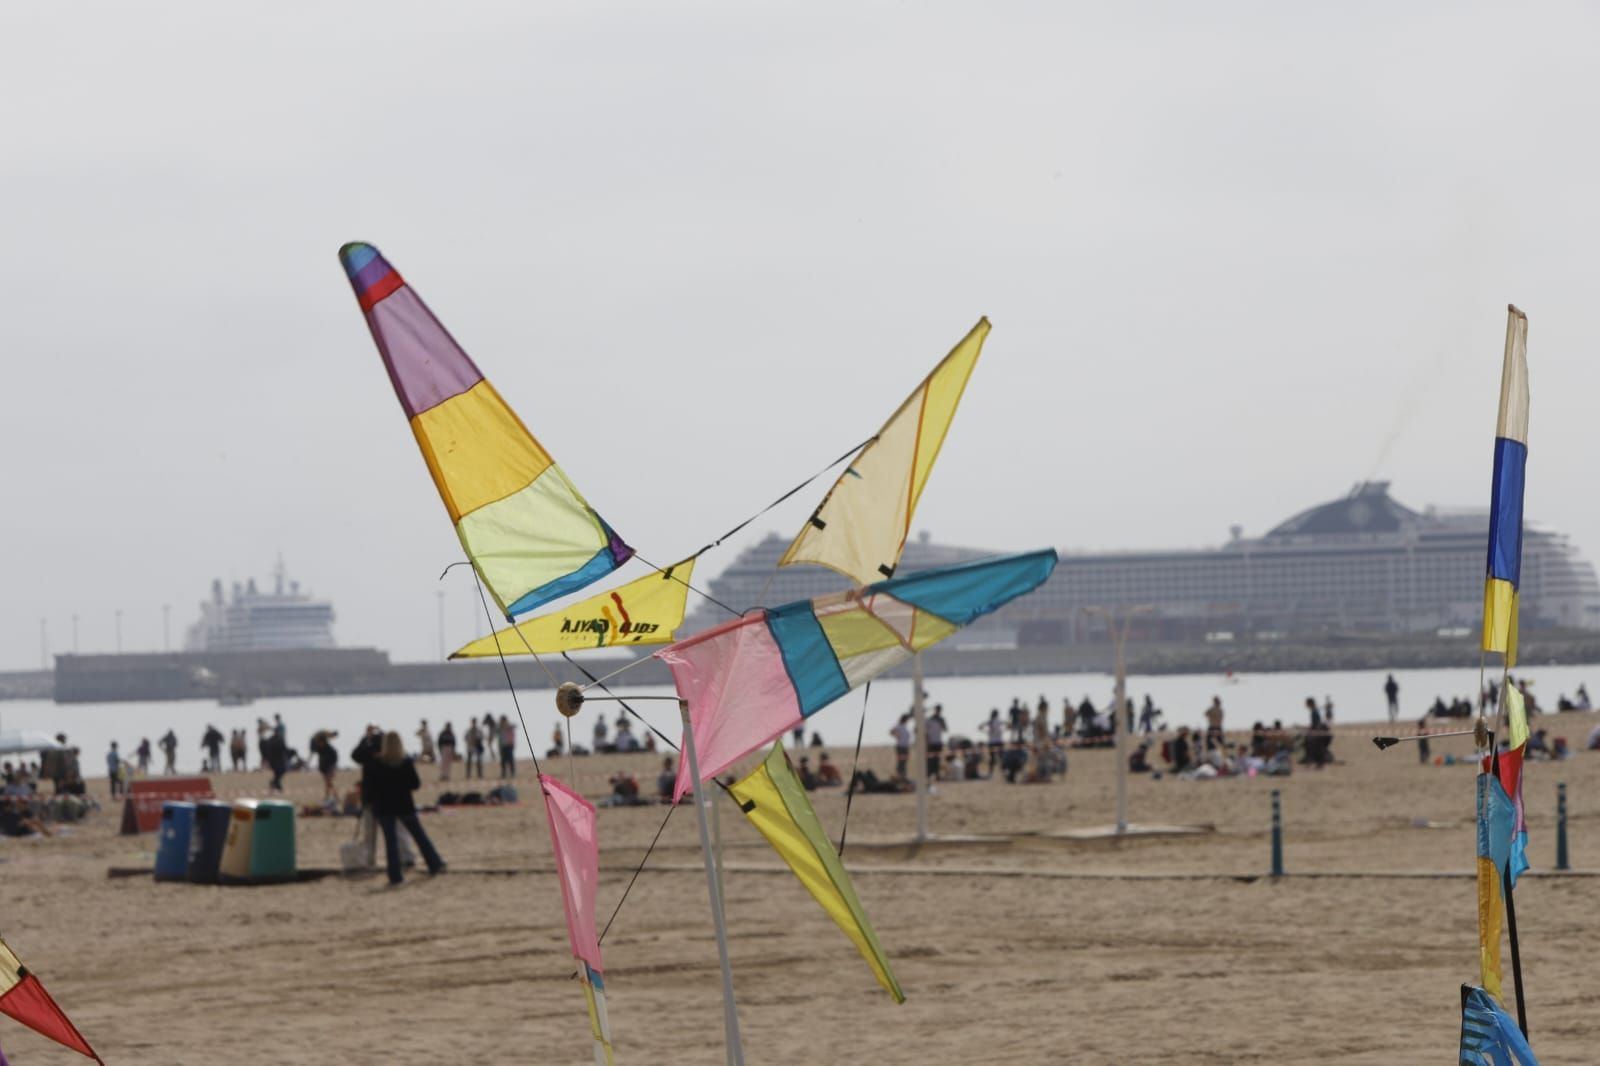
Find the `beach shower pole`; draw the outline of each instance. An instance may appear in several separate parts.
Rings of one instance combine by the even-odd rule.
[[[1150,605],[1140,605],[1131,608],[1122,616],[1119,628],[1117,614],[1112,610],[1098,607],[1085,608],[1087,612],[1105,617],[1114,652],[1114,687],[1113,706],[1111,715],[1114,745],[1116,797],[1116,833],[1121,836],[1127,832],[1127,788],[1128,760],[1126,750],[1126,735],[1128,731],[1125,649],[1133,617],[1153,611]]]
[[[732,980],[722,893],[712,847],[706,809],[707,789],[699,774],[697,749],[692,728],[688,701],[679,699],[684,739],[683,752],[689,763],[698,827],[705,867],[721,971],[724,1009],[726,1062],[730,1066],[744,1066],[742,1043]]]
[[[928,791],[930,786],[928,766],[928,757],[922,659],[920,652],[913,655],[913,705],[915,736],[913,748],[914,770],[918,784],[917,789],[915,842],[921,843],[928,839]]]
[[[1559,782],[1557,790],[1558,798],[1557,821],[1556,854],[1555,869],[1559,871],[1570,871],[1567,831],[1567,802],[1565,782]]]

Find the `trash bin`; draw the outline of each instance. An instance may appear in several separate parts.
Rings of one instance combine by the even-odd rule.
[[[158,881],[187,880],[196,804],[184,801],[168,801],[163,804],[159,829],[159,839],[153,878]]]
[[[221,883],[248,883],[251,879],[251,865],[253,838],[258,801],[251,799],[243,799],[235,802],[232,807],[227,835],[218,870],[218,878]]]
[[[218,881],[220,863],[225,847],[232,818],[232,805],[224,801],[209,800],[198,802],[195,806],[193,837],[193,846],[190,850],[188,877],[191,882],[213,884]]]
[[[263,800],[257,802],[251,849],[250,880],[255,883],[293,880],[296,874],[295,808],[292,803],[280,800]]]

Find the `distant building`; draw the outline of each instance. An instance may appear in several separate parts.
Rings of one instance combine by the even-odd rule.
[[[274,591],[267,593],[260,592],[253,578],[242,586],[235,581],[231,597],[225,600],[221,580],[213,581],[211,600],[200,603],[201,618],[187,630],[186,650],[193,652],[236,652],[334,648],[335,642],[332,630],[334,615],[332,604],[301,593],[297,582],[287,581],[281,559],[274,571]]]
[[[1388,496],[1388,482],[1364,482],[1345,497],[1302,511],[1259,538],[1246,538],[1236,526],[1231,540],[1219,548],[1108,553],[1065,553],[1047,585],[960,634],[964,643],[1035,645],[1073,643],[1102,634],[1104,623],[1086,616],[1084,608],[1150,605],[1154,612],[1139,624],[1144,634],[1174,639],[1296,637],[1363,632],[1429,632],[1480,624],[1488,526],[1487,511],[1411,510]],[[1600,585],[1595,570],[1566,536],[1531,527],[1524,531],[1520,623],[1526,629],[1553,627],[1600,629]],[[773,573],[788,540],[774,535],[745,552],[708,586],[712,594],[735,610],[812,597],[845,587],[846,579],[816,567],[792,567]],[[925,536],[907,545],[898,574],[988,555],[989,551],[933,545]],[[701,609],[695,628],[721,619]]]

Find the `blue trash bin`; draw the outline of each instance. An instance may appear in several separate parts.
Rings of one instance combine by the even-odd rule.
[[[228,802],[208,800],[196,804],[194,833],[195,845],[192,849],[188,869],[188,877],[193,883],[217,883],[219,867],[227,837],[232,808]]]
[[[160,825],[160,834],[153,878],[158,881],[187,880],[195,812],[195,803],[183,801],[168,801],[163,804]]]

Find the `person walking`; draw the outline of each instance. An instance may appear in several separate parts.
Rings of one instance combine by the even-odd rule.
[[[167,775],[175,775],[175,758],[178,742],[175,732],[170,729],[160,738],[158,743],[163,753],[165,762],[163,773]]]
[[[451,723],[447,721],[440,731],[437,738],[438,754],[440,769],[440,781],[449,781],[452,764],[455,760],[456,746],[456,739]]]
[[[146,738],[142,738],[136,750],[139,776],[147,776],[152,752],[150,741]]]
[[[1387,699],[1388,720],[1391,724],[1397,721],[1399,710],[1399,685],[1392,673],[1387,676],[1384,688]]]
[[[223,740],[222,733],[209,723],[202,740],[202,747],[207,753],[207,764],[206,768],[208,772],[221,773],[222,767],[220,759],[221,745]]]
[[[370,801],[385,842],[387,875],[390,886],[402,883],[403,875],[398,829],[403,826],[417,846],[431,875],[442,873],[446,866],[418,819],[413,793],[421,786],[414,762],[406,754],[402,739],[396,731],[384,734],[376,756],[368,762],[371,772],[368,786]]]
[[[245,729],[230,730],[230,751],[231,769],[235,772],[240,772],[247,769],[247,735]]]

